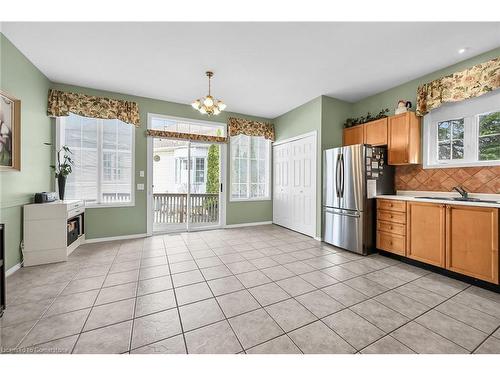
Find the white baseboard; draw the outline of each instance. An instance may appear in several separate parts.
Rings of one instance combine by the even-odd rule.
[[[146,233],[140,233],[142,234],[125,235],[121,236],[109,237],[87,239],[86,238],[84,243],[97,243],[102,242],[119,240],[134,239],[147,237],[149,235]]]
[[[22,262],[21,262],[17,264],[8,269],[5,274],[7,278],[8,277],[10,276],[22,267]]]
[[[268,225],[272,224],[272,221],[266,221],[262,222],[254,222],[237,224],[233,224],[225,225],[225,228],[229,228],[227,229],[234,228],[247,227],[251,226]]]

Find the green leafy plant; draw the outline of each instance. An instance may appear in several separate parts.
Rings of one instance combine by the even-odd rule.
[[[366,116],[363,116],[355,118],[347,118],[344,124],[344,128],[348,128],[361,124],[380,119],[386,117],[389,110],[388,108],[381,110],[378,114],[374,116],[369,112],[368,112]]]
[[[71,156],[73,154],[69,147],[64,145],[57,151],[56,158],[56,165],[49,165],[54,170],[55,174],[55,178],[63,177],[67,177],[68,175],[72,173],[72,169],[75,164]],[[47,145],[52,146],[52,143],[44,143]]]

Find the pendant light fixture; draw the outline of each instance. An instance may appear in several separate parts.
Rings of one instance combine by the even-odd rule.
[[[213,77],[214,73],[210,71],[207,71],[206,74],[209,80],[208,85],[208,95],[202,98],[196,100],[192,103],[192,107],[197,110],[202,114],[206,114],[209,116],[213,115],[217,115],[227,107],[221,100],[216,99],[211,96],[211,78]]]

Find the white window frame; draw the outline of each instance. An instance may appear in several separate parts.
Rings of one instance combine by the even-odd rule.
[[[131,159],[132,163],[131,168],[131,202],[101,203],[87,203],[84,205],[88,208],[102,208],[125,207],[135,207],[135,172],[136,174],[135,165],[135,127],[132,130],[132,138]],[[100,194],[101,185],[103,178],[102,134],[98,134],[98,147],[97,151],[98,163],[98,170],[99,172],[97,177],[98,195]],[[65,117],[56,117],[56,146],[55,157],[57,156],[57,152],[62,146],[62,141],[64,138],[64,127]],[[133,125],[126,124],[128,125],[133,127]]]
[[[455,103],[448,103],[437,109],[432,111],[424,116],[423,137],[423,169],[463,167],[490,166],[496,166],[500,165],[500,160],[479,160],[479,116],[486,113],[495,112],[500,110],[500,89],[479,97]],[[438,160],[438,140],[437,129],[438,123],[443,121],[464,118],[464,159]]]
[[[231,202],[260,201],[268,201],[272,200],[271,187],[272,189],[271,180],[272,152],[272,142],[268,140],[268,150],[267,173],[267,195],[264,197],[255,197],[239,198],[233,197],[232,192],[233,181],[232,180],[233,156],[233,149],[231,145],[232,138],[236,137],[229,137],[229,152],[230,156],[229,161],[230,166],[229,171],[229,190],[228,188],[229,200]],[[247,167],[247,172],[249,177],[247,184],[247,189],[248,195],[250,191],[251,179],[250,173],[251,169],[251,165],[250,150],[248,150]]]

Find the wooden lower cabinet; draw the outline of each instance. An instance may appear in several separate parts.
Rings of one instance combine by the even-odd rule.
[[[412,259],[495,284],[499,284],[499,208],[432,203],[393,201],[378,199],[377,220],[377,248],[407,257]]]
[[[377,248],[389,252],[406,257],[406,202],[397,200],[377,199],[377,235],[376,244]]]
[[[445,233],[446,227],[445,223],[446,211],[446,207],[442,204],[438,204],[414,202],[408,202],[407,207],[407,257],[413,259],[440,267],[445,267]]]
[[[452,271],[480,279],[486,281],[498,284],[499,280],[498,267],[499,267],[498,248],[498,235],[499,231],[498,216],[498,209],[486,207],[457,206],[451,205],[446,206],[446,222],[447,226],[446,247],[446,268]]]

